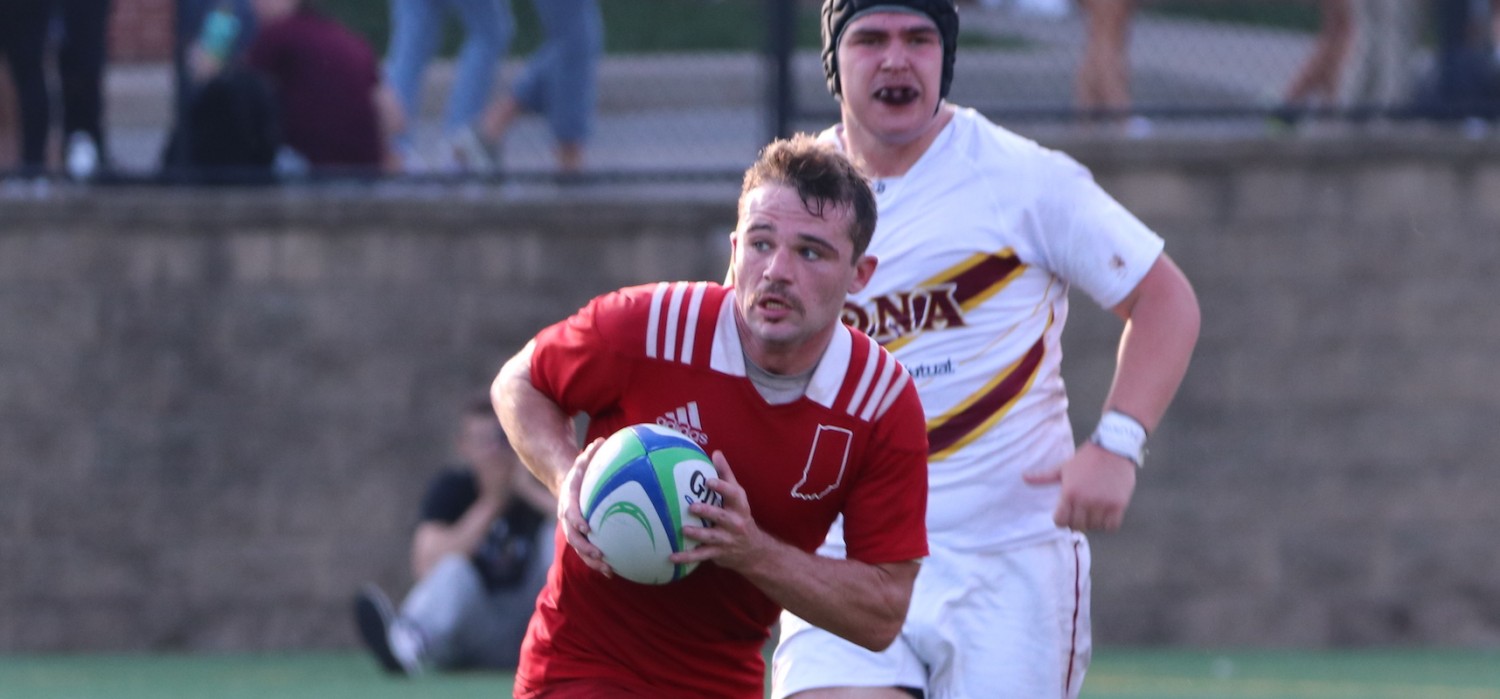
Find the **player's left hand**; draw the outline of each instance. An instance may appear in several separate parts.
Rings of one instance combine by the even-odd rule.
[[[590,527],[581,510],[581,487],[584,475],[603,440],[599,437],[590,443],[577,456],[573,464],[564,476],[558,499],[558,518],[566,539],[580,558],[588,567],[609,577],[613,576],[613,569],[604,560],[603,552],[588,539]]]
[[[1135,486],[1137,467],[1127,459],[1107,451],[1091,443],[1085,443],[1078,448],[1073,457],[1053,467],[1027,472],[1023,476],[1027,483],[1034,485],[1061,484],[1061,492],[1054,518],[1055,524],[1078,531],[1116,531],[1121,525]]]
[[[684,524],[683,535],[699,542],[699,546],[689,551],[672,554],[670,558],[674,563],[686,563],[712,560],[725,568],[736,569],[747,566],[756,560],[767,535],[757,526],[752,515],[744,489],[739,484],[721,451],[715,450],[712,458],[720,477],[707,479],[708,488],[723,497],[719,505],[703,502],[693,503],[689,508],[690,512],[708,522],[711,526],[705,527]]]

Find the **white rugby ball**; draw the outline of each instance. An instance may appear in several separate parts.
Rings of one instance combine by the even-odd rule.
[[[723,499],[706,486],[706,479],[718,476],[712,461],[697,444],[679,432],[658,425],[642,423],[623,428],[605,440],[593,457],[581,485],[582,512],[590,527],[589,540],[603,552],[605,560],[619,576],[642,584],[665,584],[689,575],[697,564],[674,564],[668,558],[672,553],[694,549],[698,543],[683,536],[682,525],[709,526],[708,522],[689,513],[691,503],[705,501],[719,504]]]

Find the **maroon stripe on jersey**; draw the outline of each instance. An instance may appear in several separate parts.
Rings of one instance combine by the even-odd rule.
[[[1082,585],[1080,543],[1075,540],[1073,544],[1073,551],[1075,562],[1075,598],[1071,629],[1070,642],[1064,686],[1065,696],[1076,696],[1077,692],[1074,688],[1074,671],[1077,664],[1078,626],[1082,600]]]
[[[952,298],[961,305],[967,304],[970,300],[991,290],[997,282],[1006,278],[1023,264],[1013,252],[1004,255],[990,254],[976,264],[953,277],[950,281],[955,287]]]
[[[1013,370],[988,392],[980,396],[965,409],[944,422],[929,428],[929,454],[936,454],[955,444],[986,423],[999,412],[1003,410],[1029,385],[1039,368],[1044,355],[1044,338],[1039,338],[1021,359]]]

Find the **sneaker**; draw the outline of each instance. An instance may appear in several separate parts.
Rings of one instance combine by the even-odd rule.
[[[356,596],[354,604],[354,614],[360,638],[375,656],[384,670],[392,674],[411,676],[420,673],[421,665],[412,658],[399,658],[391,642],[392,630],[400,622],[389,599],[379,587],[373,584],[365,584]],[[404,656],[413,656],[412,649],[405,649]]]
[[[429,174],[433,169],[431,164],[418,153],[416,148],[409,143],[398,143],[393,146],[400,172],[407,175],[416,175]]]
[[[485,143],[472,126],[465,126],[454,132],[444,139],[444,148],[452,153],[453,159],[460,171],[481,174],[490,174],[499,171],[499,161],[497,149]]]
[[[67,141],[65,162],[67,170],[71,178],[76,181],[86,181],[93,178],[99,168],[100,155],[97,146],[91,137],[86,133],[79,131],[71,134]]]

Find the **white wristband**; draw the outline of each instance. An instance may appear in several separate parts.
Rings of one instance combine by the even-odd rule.
[[[1112,453],[1119,455],[1135,463],[1137,467],[1142,467],[1147,451],[1145,447],[1147,433],[1143,425],[1132,417],[1118,411],[1110,410],[1104,414],[1089,441]]]

